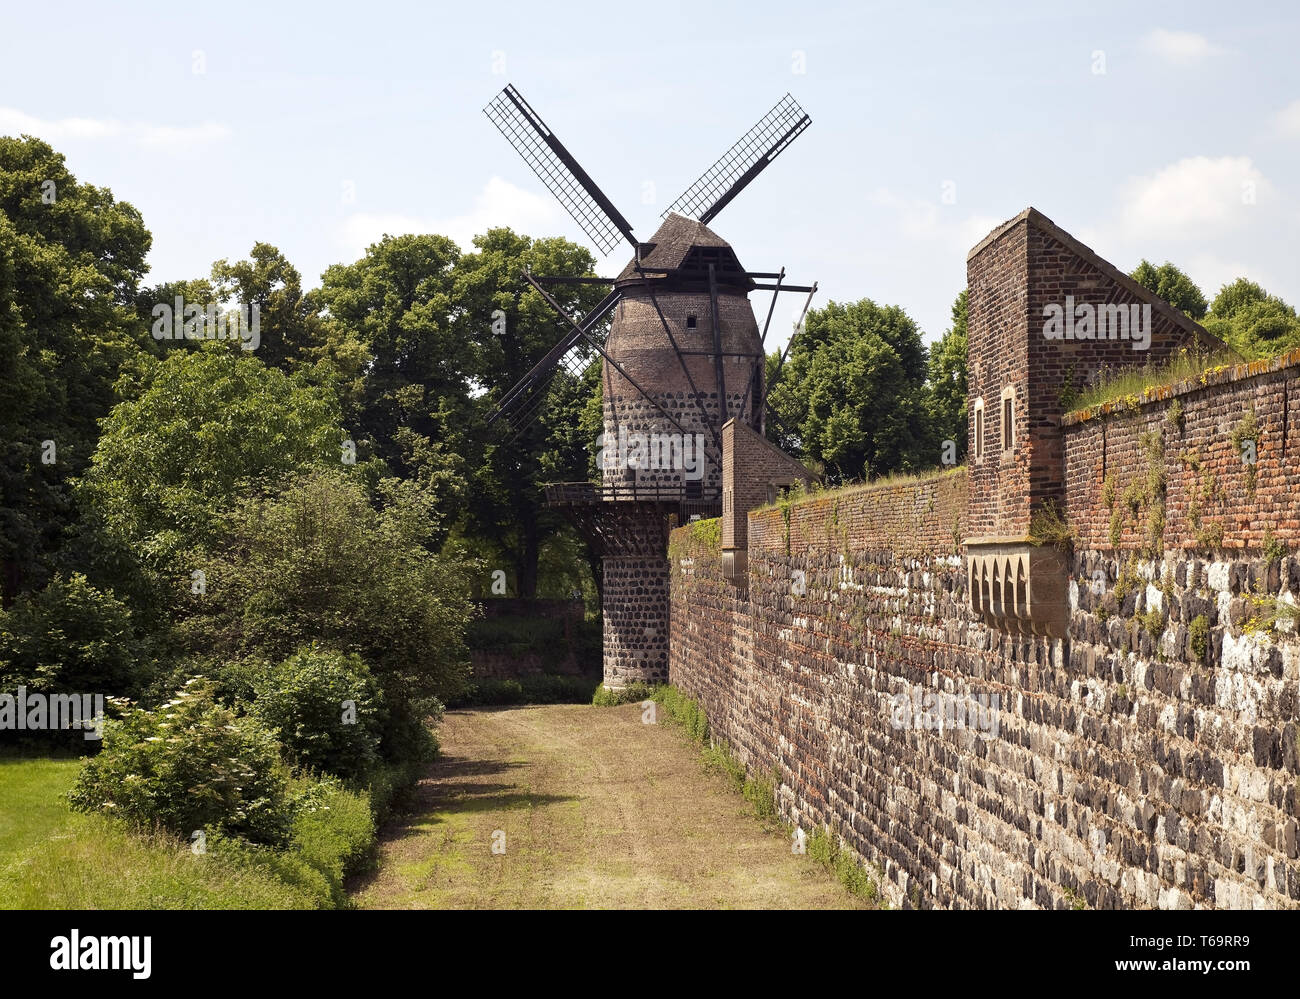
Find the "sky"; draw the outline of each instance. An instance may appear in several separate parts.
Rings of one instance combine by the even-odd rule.
[[[931,341],[949,327],[952,299],[965,285],[966,253],[993,227],[1031,204],[1126,272],[1143,259],[1175,262],[1211,297],[1222,284],[1244,275],[1300,305],[1300,62],[1294,55],[1300,9],[1289,3],[738,3],[572,4],[329,2],[263,3],[8,4],[0,37],[0,134],[37,134],[65,154],[72,173],[137,206],[153,236],[148,283],[205,276],[216,259],[244,259],[257,240],[279,246],[312,288],[328,265],[356,260],[383,233],[440,232],[469,248],[471,236],[497,224],[591,244],[481,112],[507,82],[519,90],[646,240],[668,204],[788,91],[808,111],[813,125],[711,223],[750,271],[786,270],[790,283],[820,283],[815,305],[864,298],[904,307]],[[803,302],[788,294],[777,309],[768,346],[785,342]],[[616,274],[629,254],[621,248],[597,267],[600,274]]]

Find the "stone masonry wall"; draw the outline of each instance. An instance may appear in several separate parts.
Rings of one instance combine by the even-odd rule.
[[[616,688],[639,682],[662,683],[668,679],[668,633],[669,565],[663,557],[635,556],[631,557],[607,556],[603,560],[604,588],[604,681],[607,686]]]
[[[748,517],[749,591],[722,579],[717,531],[699,524],[676,530],[671,537],[671,681],[704,705],[715,737],[727,741],[751,772],[775,771],[781,813],[807,830],[828,826],[873,869],[894,904],[924,907],[1300,907],[1296,785],[1300,647],[1291,610],[1300,595],[1294,474],[1285,463],[1300,357],[1267,365],[1220,371],[1154,401],[1134,401],[1064,421],[1065,507],[1078,539],[1071,561],[1068,634],[1064,640],[1012,636],[986,626],[970,612],[960,544],[971,532],[966,469],[919,481],[839,490],[755,511]],[[924,693],[998,708],[965,726],[926,727],[940,711],[925,710]],[[1249,492],[1235,434],[1247,412],[1255,413],[1259,463]],[[1120,511],[1118,545],[1112,544],[1111,496]]]

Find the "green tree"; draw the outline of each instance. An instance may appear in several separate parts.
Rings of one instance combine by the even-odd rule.
[[[926,404],[927,357],[918,327],[902,309],[865,300],[848,304],[831,302],[823,309],[809,311],[804,332],[793,342],[787,363],[771,392],[772,404],[789,433],[770,428],[769,433],[779,446],[822,462],[832,479],[845,481],[931,467],[936,458]]]
[[[69,579],[56,575],[43,590],[22,594],[8,611],[0,611],[0,690],[11,691],[22,684],[46,692],[75,692],[135,696],[150,677],[141,672],[140,650],[134,636],[130,611],[120,599],[91,585],[83,575],[75,574]]]
[[[1199,321],[1207,314],[1207,304],[1203,293],[1187,275],[1168,261],[1157,267],[1144,258],[1130,276],[1141,285],[1190,317]]]
[[[1271,297],[1259,284],[1243,277],[1223,286],[1213,300],[1211,312],[1214,319],[1229,320],[1246,307],[1268,301]]]
[[[302,289],[300,274],[277,248],[267,243],[256,242],[248,260],[232,263],[223,259],[212,264],[211,287],[218,301],[226,308],[239,308],[258,309],[259,329],[258,358],[268,365],[289,370],[293,362],[306,359],[312,349],[319,346],[322,335],[318,316]]]
[[[1268,293],[1258,284],[1242,277],[1229,284],[1224,285],[1214,300],[1210,314],[1205,323],[1206,328],[1248,359],[1268,357],[1300,348],[1300,320],[1294,308],[1278,297]]]
[[[453,271],[461,252],[452,240],[438,235],[387,236],[368,248],[364,257],[351,265],[332,265],[322,276],[323,285],[311,298],[326,326],[325,342],[335,357],[350,358],[357,344],[367,357],[359,389],[344,396],[350,431],[360,450],[380,458],[393,474],[419,481],[445,504],[459,500],[463,492],[468,429],[471,425],[470,380],[474,365],[475,346],[454,330]],[[355,379],[357,368],[338,363],[345,376]]]
[[[38,139],[0,137],[0,599],[7,606],[21,588],[40,585],[49,575],[61,535],[73,517],[69,482],[86,467],[98,435],[97,422],[114,404],[114,385],[123,362],[137,353],[147,335],[134,306],[151,239],[135,207],[115,200],[109,190],[78,182],[52,147]]]
[[[343,456],[336,400],[328,391],[269,367],[232,344],[214,341],[200,349],[174,352],[146,369],[141,395],[116,406],[104,421],[102,437],[77,492],[97,541],[102,569],[115,581],[132,579],[131,563],[139,562],[149,574],[161,574],[188,587],[194,554],[218,534],[221,514],[252,490],[265,489],[288,475],[311,465],[341,464]],[[139,600],[150,600],[135,581],[114,586],[120,593],[135,590]]]
[[[968,351],[967,320],[968,298],[964,288],[956,298],[951,309],[952,325],[930,350],[928,376],[928,410],[932,429],[941,450],[944,440],[952,440],[956,445],[956,458],[958,462],[964,460],[968,443],[967,409],[968,393],[967,361]]]
[[[521,428],[500,420],[474,445],[466,531],[495,546],[504,564],[512,568],[518,596],[533,597],[537,593],[539,557],[544,540],[567,527],[559,512],[546,508],[542,482],[588,479],[596,445],[595,437],[575,436],[575,427],[585,436],[592,428],[581,420],[599,378],[599,366],[585,366],[581,378],[560,370],[549,387],[551,397],[540,418]],[[595,262],[587,250],[562,238],[533,239],[500,227],[474,239],[475,251],[464,256],[456,267],[457,330],[460,337],[478,348],[474,379],[487,392],[477,400],[476,423],[481,426],[491,408],[569,328],[540,295],[520,278],[524,269],[547,276],[590,276]],[[549,290],[570,315],[581,317],[598,303],[608,289],[594,284],[552,286]]]

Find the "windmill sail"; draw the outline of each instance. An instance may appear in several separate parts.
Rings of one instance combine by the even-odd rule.
[[[573,376],[579,376],[591,353],[582,333],[591,333],[608,314],[620,297],[618,291],[612,291],[574,328],[569,326],[563,338],[535,363],[532,369],[502,397],[497,409],[488,420],[489,425],[505,414],[513,414],[512,422],[518,429],[527,423],[545,396],[551,380],[559,369],[563,369]]]
[[[484,113],[511,143],[534,172],[603,254],[609,254],[618,244],[620,238],[625,239],[635,248],[637,244],[629,222],[615,207],[513,86],[507,85],[484,109]]]
[[[786,95],[747,132],[663,213],[665,218],[672,212],[695,218],[706,225],[799,135],[811,124],[811,119],[790,95]]]

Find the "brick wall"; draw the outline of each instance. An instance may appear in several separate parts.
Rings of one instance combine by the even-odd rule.
[[[781,814],[806,830],[828,828],[872,868],[895,904],[926,907],[1300,907],[1299,705],[1300,471],[1289,461],[1300,354],[1269,363],[1213,370],[1198,381],[1067,417],[1067,398],[1106,369],[1158,361],[1178,350],[1212,351],[1221,346],[1031,208],[995,231],[970,254],[969,398],[985,400],[984,458],[977,458],[972,425],[971,467],[923,479],[839,490],[756,510],[747,517],[748,588],[731,587],[724,577],[721,532],[698,524],[672,533],[669,678],[703,704],[713,729],[754,773],[775,772]],[[1022,635],[972,614],[963,556],[1029,533],[1031,512],[1050,498],[1060,502],[1077,541],[1064,560],[1061,637]],[[1152,305],[1150,349],[1134,352],[1131,341],[1053,340],[1043,335],[1044,308],[1070,299],[1095,306]],[[1002,454],[1002,391],[1011,387],[1015,445]],[[943,707],[962,706],[964,725],[943,714]],[[1241,462],[1247,441],[1254,441],[1256,464]]]
[[[984,455],[977,458],[975,419],[971,417],[969,451],[972,473],[972,537],[1010,537],[1027,535],[1032,512],[1048,501],[1062,502],[1065,487],[1061,424],[1071,392],[1093,383],[1101,371],[1162,364],[1179,350],[1219,351],[1223,345],[1035,210],[1029,208],[994,231],[968,257],[969,413],[983,400]],[[1133,339],[1049,339],[1044,333],[1048,307],[1058,306],[1064,314],[1066,305],[1091,308],[1098,317],[1106,307],[1150,306],[1149,343],[1139,351]],[[1003,390],[1013,390],[1013,448],[1003,451]]]
[[[721,577],[718,536],[697,526],[676,530],[671,538],[671,681],[703,703],[715,736],[727,741],[752,773],[776,772],[781,814],[807,830],[828,827],[877,872],[895,905],[931,907],[1296,907],[1300,902],[1295,786],[1300,761],[1295,738],[1300,649],[1292,631],[1264,638],[1248,628],[1249,587],[1300,597],[1300,560],[1288,557],[1270,565],[1258,558],[1174,559],[1167,580],[1158,561],[1131,564],[1136,580],[1117,598],[1121,568],[1111,551],[1082,550],[1071,558],[1070,636],[1064,641],[1006,635],[972,617],[953,533],[964,529],[966,475],[963,470],[918,483],[832,492],[750,515],[749,591],[738,591]],[[915,707],[926,693],[997,707],[996,726],[928,729]],[[1209,645],[1198,658],[1187,625],[1198,614],[1209,614]],[[1139,622],[1154,608],[1169,625],[1157,639]],[[1097,570],[1108,580],[1100,597],[1089,588]],[[1101,428],[1079,429],[1072,448]]]
[[[1300,404],[1300,355],[1300,350],[1273,360],[1216,369],[1201,378],[1066,417],[1063,436],[1070,517],[1084,547],[1111,549],[1113,521],[1120,549],[1129,553],[1152,547],[1152,522],[1158,525],[1159,549],[1192,553],[1212,547],[1261,553],[1269,537],[1293,547],[1300,541],[1300,462],[1295,461],[1300,442],[1300,426],[1292,415]],[[1146,492],[1143,481],[1152,476],[1164,485],[1156,496],[1141,498],[1136,512],[1125,499]],[[1248,441],[1254,441],[1255,465],[1247,465]]]
[[[1026,533],[1029,520],[1028,456],[1023,425],[1017,428],[1016,440],[1020,442],[1020,461],[1002,455],[997,445],[1002,433],[1000,398],[1002,387],[1024,385],[1028,368],[1028,223],[1020,223],[973,251],[968,264],[968,460],[970,464],[971,515],[970,532],[975,537],[1007,536]],[[983,438],[986,449],[985,459],[976,461],[976,406],[983,400]]]
[[[723,428],[723,513],[721,527],[721,544],[723,549],[744,549],[747,543],[747,512],[774,499],[777,490],[798,481],[808,484],[814,478],[808,470],[742,422],[732,419]]]
[[[505,679],[549,673],[578,675],[589,665],[580,661],[576,651],[577,629],[583,620],[585,608],[581,600],[494,597],[475,601],[485,621],[513,619],[516,623],[534,621],[540,626],[550,626],[558,619],[563,622],[563,639],[558,647],[545,649],[545,653],[529,650],[476,647],[471,635],[469,652],[472,676],[476,679]]]

